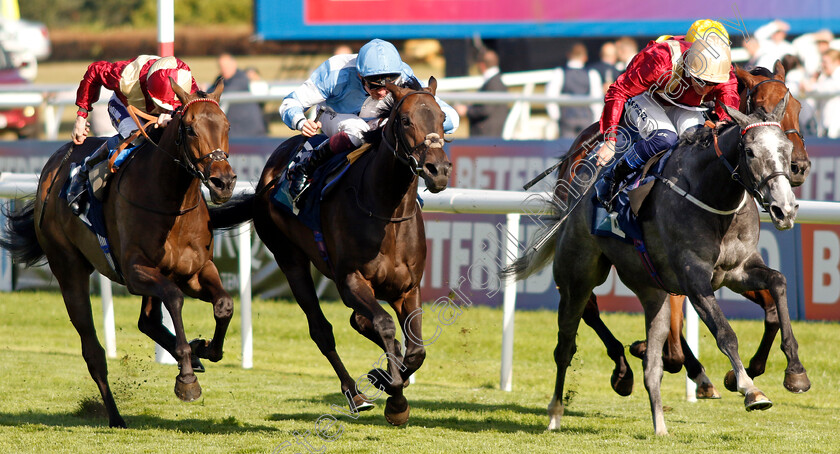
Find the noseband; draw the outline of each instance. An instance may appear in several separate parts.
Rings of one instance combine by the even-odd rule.
[[[393,147],[385,136],[385,127],[382,128],[382,140],[393,153],[396,159],[400,162],[408,166],[413,174],[419,176],[422,169],[417,159],[413,154],[422,146],[427,150],[437,145],[442,146],[439,141],[441,140],[440,136],[435,133],[427,135],[425,141],[419,144],[414,147],[410,147],[405,141],[404,135],[400,129],[402,124],[394,119],[399,114],[399,109],[402,104],[409,96],[425,94],[434,97],[432,93],[425,91],[420,90],[410,92],[400,99],[392,109],[388,122],[393,124],[395,145]],[[401,147],[405,151],[402,153],[398,152]]]
[[[227,161],[229,155],[218,147],[209,153],[202,156],[197,159],[193,160],[189,152],[187,144],[188,127],[184,123],[182,119],[185,112],[192,105],[198,102],[210,102],[218,106],[218,102],[210,98],[197,98],[188,102],[182,107],[178,113],[179,117],[179,125],[178,134],[175,140],[175,144],[179,148],[182,159],[174,158],[176,162],[183,166],[192,177],[199,179],[204,185],[208,184],[209,172],[213,162],[222,161]],[[210,163],[204,167],[204,171],[199,170],[197,165],[209,159]]]
[[[753,113],[752,102],[752,95],[757,92],[759,86],[766,83],[773,82],[777,83],[781,83],[785,86],[787,93],[789,90],[784,82],[778,79],[773,78],[769,78],[759,82],[749,90],[748,90],[746,98],[746,115],[749,115]],[[800,131],[796,128],[791,128],[793,129],[783,130],[783,133],[786,135],[795,134],[799,136],[800,140],[804,143],[805,142],[804,137]]]
[[[738,172],[739,163],[734,168],[724,156],[718,145],[718,136],[714,134],[714,148],[717,156],[729,171],[732,179],[737,182],[747,190],[757,201],[765,212],[769,204],[761,193],[761,190],[773,179],[780,176],[783,176],[790,181],[790,176],[788,172],[782,171],[774,171],[764,177],[756,184],[751,186],[746,183]],[[767,121],[768,122],[758,122],[750,124],[740,130],[739,147],[739,156],[743,157],[745,154],[743,142],[743,137],[748,130],[757,127],[777,127],[782,129],[780,123]]]

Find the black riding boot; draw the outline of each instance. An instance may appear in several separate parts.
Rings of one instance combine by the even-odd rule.
[[[627,159],[621,159],[613,166],[605,171],[595,186],[596,195],[599,201],[607,211],[613,211],[613,200],[617,194],[620,182],[635,169],[628,164]]]
[[[289,171],[289,182],[290,180],[289,194],[293,202],[297,202],[298,199],[311,183],[309,178],[316,169],[333,155],[330,146],[330,140],[328,139],[317,147],[305,158],[300,162],[296,163]]]
[[[78,171],[73,173],[71,169],[71,180],[67,192],[67,198],[69,206],[74,214],[78,215],[82,212],[87,192],[87,183],[90,169],[107,158],[109,155],[109,150],[108,141],[105,141],[94,153],[86,158],[81,165],[78,166]]]

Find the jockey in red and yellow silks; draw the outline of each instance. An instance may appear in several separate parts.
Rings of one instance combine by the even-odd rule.
[[[597,153],[599,165],[608,164],[617,150],[623,152],[616,164],[605,171],[595,188],[600,202],[609,209],[618,183],[633,170],[640,167],[654,155],[675,145],[680,135],[689,129],[702,125],[705,121],[702,104],[707,101],[718,101],[737,109],[740,103],[735,72],[731,64],[728,35],[718,23],[718,27],[707,28],[702,36],[690,35],[688,40],[685,36],[665,37],[651,42],[632,59],[626,70],[609,88],[605,97],[605,107],[599,124],[606,140]],[[719,105],[714,107],[720,121],[730,119]],[[618,127],[623,114],[626,126]],[[642,137],[630,146],[630,139]]]

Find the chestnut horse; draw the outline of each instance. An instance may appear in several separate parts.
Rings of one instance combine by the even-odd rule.
[[[663,351],[664,366],[666,371],[676,373],[685,365],[687,374],[697,385],[697,398],[720,398],[719,394],[706,375],[703,367],[688,347],[682,334],[683,306],[683,297],[671,296],[670,300],[671,310],[671,329]],[[785,71],[778,60],[772,73],[761,66],[749,72],[735,66],[741,99],[740,111],[747,114],[760,110],[770,112],[789,92],[785,84]],[[592,294],[583,315],[584,322],[595,330],[607,348],[608,356],[616,363],[610,382],[616,394],[626,396],[632,392],[633,375],[625,357],[623,344],[615,338],[600,318],[596,296]],[[780,326],[776,305],[768,290],[743,292],[743,296],[761,306],[765,313],[765,330],[756,353],[751,359],[746,370],[751,379],[763,374],[771,347]],[[810,170],[810,163],[799,127],[799,112],[802,104],[791,96],[780,123],[786,136],[793,144],[791,159],[791,186],[802,185]],[[806,392],[811,387],[806,371],[796,353],[798,348],[795,344],[788,359],[784,382],[785,388],[794,393]],[[635,356],[642,358],[645,352],[645,343],[641,341],[633,344],[630,350]],[[726,375],[724,383],[728,390],[735,391],[734,372],[730,370]],[[571,149],[576,150],[587,138],[585,130],[576,140]],[[567,175],[574,162],[559,168],[560,175]],[[594,130],[589,136],[597,132],[596,124]]]
[[[409,376],[419,368],[425,359],[421,325],[420,285],[425,266],[426,248],[424,225],[417,199],[419,175],[424,179],[427,189],[435,193],[447,188],[451,165],[444,151],[443,113],[435,100],[436,80],[431,78],[425,91],[415,79],[406,88],[387,83],[394,104],[385,114],[389,118],[383,127],[370,131],[364,140],[372,145],[347,171],[321,203],[322,247],[317,243],[311,230],[295,217],[272,202],[272,189],[305,138],[297,136],[282,143],[271,155],[265,167],[254,195],[235,198],[224,206],[211,210],[213,228],[224,228],[253,219],[257,234],[271,251],[287,278],[295,298],[307,317],[310,335],[339,378],[341,391],[347,398],[352,411],[371,409],[373,399],[364,395],[343,364],[337,352],[332,327],[321,310],[310,272],[310,263],[335,282],[344,303],[351,309],[350,325],[385,351],[378,363],[387,362],[387,370],[373,369],[367,376],[373,385],[391,396],[386,400],[385,417],[390,424],[401,425],[408,420],[410,408],[403,394]],[[396,313],[406,346],[404,356],[397,340],[395,323],[378,301],[387,301]]]
[[[207,187],[213,203],[223,203],[231,197],[236,177],[228,161],[228,122],[218,103],[222,90],[221,86],[208,96],[187,93],[172,81],[172,87],[182,104],[164,130],[139,146],[114,175],[102,201],[106,228],[114,265],[110,265],[97,238],[70,209],[60,194],[67,179],[71,162],[80,162],[104,141],[100,138],[88,138],[82,145],[64,144],[48,161],[42,171],[34,199],[27,202],[22,210],[10,215],[1,245],[10,251],[15,259],[31,266],[46,259],[59,284],[71,321],[81,337],[83,357],[104,401],[111,427],[126,427],[110,389],[105,353],[97,338],[91,309],[89,279],[95,269],[133,294],[143,296],[138,328],[178,359],[180,370],[175,383],[175,394],[186,402],[200,397],[201,389],[193,370],[193,355],[215,361],[221,360],[225,334],[232,315],[234,301],[224,289],[212,258],[213,234],[209,227],[208,208],[201,191],[202,184]],[[185,294],[212,303],[216,325],[213,340],[187,342],[181,312]],[[171,314],[175,336],[162,325],[161,301]]]

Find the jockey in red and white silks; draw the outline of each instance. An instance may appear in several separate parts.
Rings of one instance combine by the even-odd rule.
[[[169,77],[173,78],[179,86],[187,92],[194,93],[198,91],[198,87],[187,64],[174,57],[160,57],[152,55],[141,55],[132,60],[114,62],[100,61],[90,64],[84,75],[77,90],[76,104],[79,108],[73,133],[73,140],[79,145],[87,134],[86,118],[93,105],[99,99],[101,87],[104,87],[115,92],[109,101],[108,111],[113,124],[122,138],[127,137],[138,128],[128,114],[126,106],[131,105],[148,114],[159,115],[158,124],[163,127],[169,120],[171,112],[181,105],[170,85]]]

